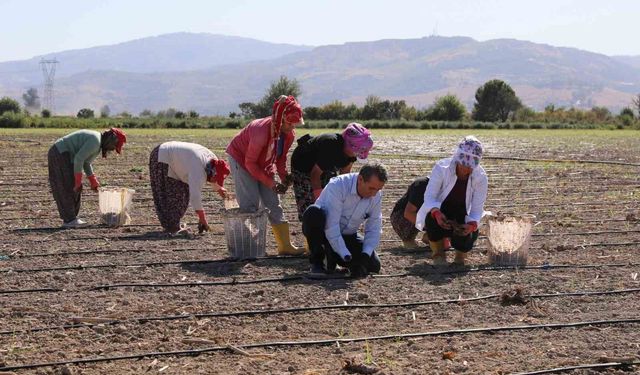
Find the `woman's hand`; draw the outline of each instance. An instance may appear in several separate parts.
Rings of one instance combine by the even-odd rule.
[[[478,225],[477,222],[473,221],[468,223],[463,226],[464,228],[464,232],[462,233],[466,236],[474,232],[478,229]]]
[[[433,209],[431,212],[432,217],[436,220],[437,223],[441,228],[451,230],[452,228],[448,221],[448,220],[444,214],[438,209]]]

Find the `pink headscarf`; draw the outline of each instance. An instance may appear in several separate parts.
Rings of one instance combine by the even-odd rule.
[[[274,103],[272,111],[272,124],[273,136],[278,139],[280,132],[284,119],[289,123],[298,124],[304,124],[302,113],[302,108],[293,96],[289,96],[281,95]]]
[[[370,150],[373,146],[373,142],[370,130],[358,123],[349,123],[343,132],[342,135],[348,148],[353,152],[354,152],[359,159],[367,159]]]

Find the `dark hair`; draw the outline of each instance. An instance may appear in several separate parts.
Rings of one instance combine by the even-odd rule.
[[[386,183],[388,179],[388,175],[385,166],[379,163],[367,163],[361,168],[359,172],[359,176],[362,176],[365,182],[369,181],[370,177],[374,175],[378,178],[381,182]]]

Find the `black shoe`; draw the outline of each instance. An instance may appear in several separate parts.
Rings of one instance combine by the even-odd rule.
[[[350,267],[350,273],[352,278],[363,278],[367,277],[369,273],[367,269],[364,265],[355,265],[357,266]]]
[[[313,264],[311,267],[309,274],[325,274],[326,272],[322,264]]]

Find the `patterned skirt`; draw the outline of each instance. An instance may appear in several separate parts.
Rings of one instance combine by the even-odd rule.
[[[397,233],[401,240],[405,241],[415,239],[419,232],[412,223],[405,218],[403,210],[396,210],[391,213],[390,217],[390,221],[393,229]]]
[[[75,184],[73,164],[69,152],[60,153],[54,144],[48,151],[48,160],[49,180],[51,191],[57,206],[60,216],[65,224],[76,219],[80,209],[81,197],[81,192],[74,192],[74,184]]]
[[[315,199],[313,195],[313,191],[311,185],[311,178],[309,173],[292,170],[293,184],[294,193],[296,201],[299,221],[302,222],[302,216],[305,210],[311,205],[315,203]],[[324,188],[331,178],[337,176],[337,172],[333,171],[329,172],[324,172],[321,176],[321,186]]]
[[[170,232],[177,232],[180,228],[180,221],[187,209],[189,204],[189,185],[181,181],[172,178],[168,176],[169,165],[158,161],[159,145],[151,153],[149,163],[150,182],[153,195],[154,204],[158,218],[164,230]]]

